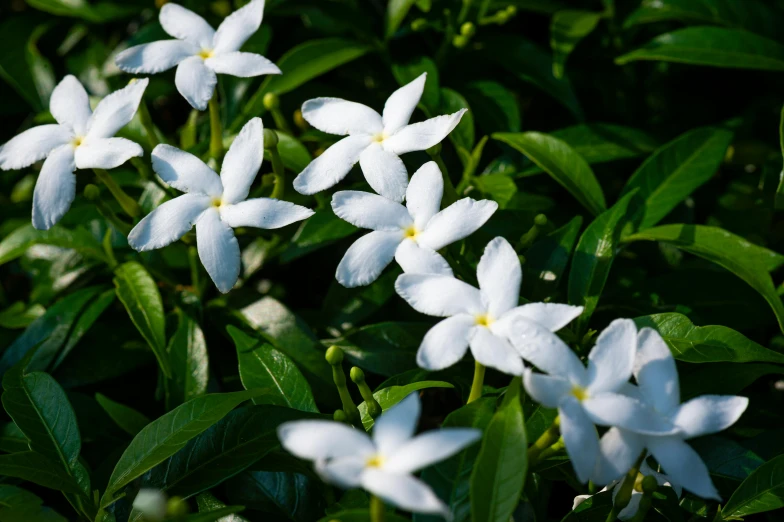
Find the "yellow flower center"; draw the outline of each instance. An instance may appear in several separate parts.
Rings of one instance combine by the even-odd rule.
[[[386,459],[381,455],[376,454],[370,457],[366,461],[366,466],[369,467],[378,468],[382,467]]]
[[[385,133],[381,132],[376,134],[372,137],[373,142],[379,143],[383,142],[387,137]]]
[[[581,402],[588,398],[589,394],[585,388],[574,385],[571,390],[571,394]]]
[[[418,231],[414,225],[410,226],[404,230],[404,237],[410,239],[416,239],[417,236],[419,232]]]
[[[76,136],[72,141],[73,146],[75,147],[79,147],[84,141],[84,137],[80,136]]]
[[[214,53],[213,54],[213,50],[203,49],[198,53],[198,56],[205,60],[212,57]]]
[[[218,197],[213,197],[211,203],[212,206],[217,208],[221,207],[222,203],[222,198]]]
[[[489,327],[494,321],[495,320],[488,315],[490,314],[480,314],[475,317],[476,326],[477,325],[487,327]]]

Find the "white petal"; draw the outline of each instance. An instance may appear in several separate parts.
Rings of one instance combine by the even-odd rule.
[[[323,191],[333,186],[343,179],[358,161],[361,153],[371,142],[371,138],[367,136],[349,136],[335,143],[309,164],[295,179],[293,183],[294,188],[301,194],[310,195]]]
[[[61,124],[70,127],[76,135],[84,135],[88,121],[92,113],[88,95],[81,83],[73,75],[67,75],[55,88],[52,93],[50,100],[50,111],[57,122]]]
[[[162,490],[150,488],[141,488],[134,498],[132,505],[133,509],[141,513],[145,520],[156,521],[165,520],[168,507],[168,500],[167,496]]]
[[[143,150],[139,144],[124,138],[102,138],[100,139],[92,139],[76,148],[75,155],[76,168],[83,169],[99,168],[102,169],[111,169],[120,166],[131,158],[143,156]]]
[[[373,190],[385,197],[396,202],[403,202],[408,184],[408,174],[405,166],[402,161],[397,155],[385,151],[379,144],[374,142],[369,145],[360,155],[360,165],[366,179]]]
[[[177,67],[175,77],[175,83],[177,88],[180,93],[189,103],[194,108],[198,110],[203,111],[207,108],[209,100],[212,98],[217,81],[217,77],[214,71],[206,66],[201,58],[197,56],[193,56],[182,61]]]
[[[163,72],[176,66],[184,60],[197,54],[200,50],[198,46],[181,40],[162,40],[132,47],[123,51],[116,56],[115,63],[123,71],[135,74],[153,74]]]
[[[75,196],[76,178],[74,174],[75,169],[73,148],[69,145],[62,145],[50,153],[43,165],[38,177],[35,187],[33,197],[32,223],[35,228],[41,230],[47,230],[57,223],[69,209]]]
[[[608,430],[600,439],[600,453],[591,480],[596,483],[602,485],[608,484],[624,475],[629,471],[645,448],[645,440],[643,436],[613,427]]]
[[[361,476],[366,464],[366,459],[355,456],[348,456],[327,460],[316,460],[316,471],[325,482],[332,484],[344,489],[356,488],[361,485]]]
[[[522,360],[518,352],[504,339],[493,334],[489,328],[482,326],[476,326],[469,335],[469,342],[474,359],[485,366],[494,368],[509,375],[522,375],[523,371],[523,365]]]
[[[648,437],[647,442],[648,448],[673,482],[678,484],[687,490],[703,498],[721,500],[721,499],[710,478],[707,467],[696,452],[686,443],[678,437]]]
[[[520,317],[538,323],[553,332],[558,331],[582,313],[583,307],[554,303],[529,303],[517,307],[511,310],[504,315],[504,320],[513,321]]]
[[[678,375],[674,359],[668,347],[658,332],[649,328],[642,328],[638,334],[638,346],[634,366],[634,375],[640,390],[647,401],[662,414],[667,414],[680,404],[680,395]]]
[[[452,270],[447,261],[438,253],[426,247],[420,247],[414,240],[406,239],[401,242],[396,251],[395,255],[395,259],[405,273],[428,274],[434,274],[454,277]]]
[[[416,428],[421,411],[421,403],[418,395],[415,391],[383,413],[376,421],[373,428],[372,438],[377,450],[382,456],[389,457],[412,438]]]
[[[447,428],[438,430],[433,430],[416,437],[405,444],[388,457],[388,462],[384,465],[385,470],[403,473],[413,473],[426,467],[449,457],[465,448],[481,438],[482,434],[481,430],[466,428]]]
[[[424,73],[409,83],[395,91],[387,100],[384,108],[383,115],[384,132],[389,135],[393,134],[403,127],[407,125],[413,112],[422,96],[426,80],[427,73]]]
[[[414,173],[406,191],[406,205],[418,229],[424,229],[430,219],[439,212],[443,193],[443,178],[440,170],[434,160],[426,163]]]
[[[561,377],[576,385],[584,385],[586,381],[586,371],[582,363],[575,353],[556,335],[540,324],[524,319],[518,319],[509,327],[509,340],[523,358],[536,366],[543,371],[552,375]]]
[[[412,512],[422,513],[447,514],[448,510],[441,500],[435,495],[428,485],[416,478],[406,474],[389,473],[375,467],[364,470],[362,477],[362,484],[364,488],[390,505]]]
[[[58,147],[68,143],[73,139],[73,135],[66,127],[55,124],[50,124],[32,128],[18,135],[0,147],[0,167],[4,170],[21,169],[45,158],[51,152]]]
[[[201,261],[203,265],[218,289],[223,293],[229,292],[234,286],[239,278],[241,259],[239,244],[231,228],[221,220],[219,212],[214,208],[210,208],[202,213],[196,222],[197,249]]]
[[[159,20],[165,32],[171,36],[180,40],[184,40],[198,46],[202,49],[211,49],[215,32],[214,30],[202,17],[190,10],[177,4],[167,3],[161,9],[159,15]]]
[[[130,233],[128,237],[128,244],[137,251],[146,251],[164,247],[179,239],[192,228],[196,221],[211,204],[211,197],[201,194],[195,193],[180,196],[164,203],[159,206],[139,222]]]
[[[392,260],[396,249],[402,238],[402,232],[396,231],[373,231],[354,242],[341,260],[336,271],[336,279],[342,285],[349,288],[367,285],[376,280],[380,274]]]
[[[223,205],[220,209],[221,219],[232,228],[249,226],[266,229],[277,229],[308,218],[314,214],[312,210],[289,202],[268,198],[255,198],[232,205]]]
[[[444,115],[429,119],[423,122],[405,126],[383,142],[384,148],[389,151],[398,155],[414,151],[423,151],[439,143],[457,126],[467,109],[463,109],[451,115]]]
[[[400,204],[378,195],[360,191],[339,191],[332,196],[332,207],[335,215],[357,227],[374,230],[390,230],[401,231],[412,225],[413,221],[406,208]]]
[[[463,198],[441,211],[429,220],[424,230],[418,239],[419,242],[435,250],[439,250],[445,246],[469,236],[483,225],[498,208],[498,204],[490,200],[476,201],[470,198]]]
[[[225,19],[218,28],[215,35],[213,43],[213,47],[216,53],[223,53],[235,51],[239,51],[242,46],[259,28],[262,21],[265,2],[262,0],[253,0],[248,4],[234,12]]]
[[[283,423],[278,429],[277,433],[283,447],[292,454],[303,459],[316,460],[354,456],[359,458],[375,454],[375,448],[369,437],[364,432],[338,422],[323,420],[304,420]]]
[[[452,366],[462,359],[468,347],[469,341],[469,335],[476,322],[472,315],[464,314],[458,314],[440,321],[427,332],[422,341],[417,354],[417,364],[422,368],[432,371],[437,371]]]
[[[535,373],[529,368],[523,373],[523,380],[525,388],[528,394],[537,402],[548,408],[557,408],[560,402],[572,390],[572,384],[567,380],[561,377],[551,376],[539,373]]]
[[[729,427],[737,421],[747,408],[749,400],[745,397],[733,396],[705,395],[693,399],[681,405],[672,421],[684,432],[686,438],[696,437],[716,433]]]
[[[489,314],[495,318],[499,318],[505,313],[518,305],[520,287],[522,280],[522,272],[520,262],[514,249],[504,237],[496,237],[486,247],[477,267],[477,276],[480,289],[485,300],[489,306]]]
[[[218,175],[196,156],[169,145],[162,144],[157,146],[152,153],[152,168],[161,178],[165,182],[179,191],[204,194],[214,197],[220,197],[223,193],[223,186]]]
[[[632,489],[631,497],[627,506],[618,513],[618,519],[625,521],[632,519],[639,509],[640,503],[644,494]],[[617,486],[616,491],[620,490]]]
[[[479,290],[459,280],[448,276],[424,274],[403,274],[396,279],[395,288],[398,294],[410,304],[413,308],[421,313],[433,316],[447,317],[459,314],[478,314],[483,313],[484,309]]]
[[[251,185],[259,170],[263,159],[263,127],[261,119],[257,117],[252,119],[244,126],[231,145],[224,158],[221,170],[221,179],[224,190],[223,195],[223,201],[229,203],[237,203],[247,198]]]
[[[108,95],[97,106],[88,123],[87,137],[91,139],[108,138],[113,137],[117,132],[131,121],[137,110],[149,81],[147,78],[135,81],[127,86]]]
[[[317,129],[330,134],[343,135],[363,134],[372,135],[381,133],[383,129],[381,117],[376,111],[362,104],[341,99],[324,97],[308,100],[302,104],[302,115],[305,120]]]
[[[574,497],[573,502],[572,510],[574,510],[587,499],[592,497],[594,495],[578,495]]]
[[[242,52],[237,51],[216,55],[205,60],[205,65],[217,73],[222,74],[226,74],[238,77],[246,78],[269,74],[282,74],[280,70],[273,62],[262,56],[254,53]]]
[[[590,383],[589,387],[592,392],[616,391],[631,378],[637,346],[637,331],[634,322],[629,319],[616,319],[606,328],[602,331],[588,357],[588,372]]]
[[[614,393],[604,392],[594,396],[590,396],[582,402],[583,407],[595,424],[607,426],[615,426],[642,434],[665,434],[675,432],[675,427],[669,420],[655,412],[652,408],[630,397]]]
[[[576,398],[571,397],[562,401],[559,407],[560,426],[566,449],[571,461],[578,479],[581,483],[585,483],[591,478],[599,453],[599,439],[595,427]]]

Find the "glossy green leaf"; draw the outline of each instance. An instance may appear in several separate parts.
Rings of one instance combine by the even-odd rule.
[[[439,78],[439,72],[437,67],[433,60],[426,56],[420,56],[413,60],[402,64],[392,64],[392,72],[399,86],[404,86],[411,82],[425,72],[427,76],[422,96],[420,100],[419,105],[429,117],[436,116],[435,111],[437,111],[441,105],[441,90]]]
[[[557,78],[563,77],[566,59],[580,40],[589,35],[595,29],[602,17],[602,13],[578,10],[563,10],[555,13],[551,21],[550,32],[550,44],[553,51],[553,75]]]
[[[171,378],[171,367],[166,350],[165,321],[162,300],[155,281],[141,264],[131,261],[123,264],[116,268],[114,282],[118,297],[125,307],[132,321],[149,345],[156,357],[160,367],[165,376]]]
[[[254,391],[233,392],[235,393],[210,394],[195,398],[150,423],[136,435],[115,466],[106,489],[101,500],[101,507],[104,508],[116,501],[115,495],[125,486],[184,447],[192,439],[220,420],[239,404],[254,397],[258,392]]]
[[[520,378],[515,378],[507,389],[502,403],[490,421],[482,439],[482,444],[472,471],[470,483],[471,509],[473,522],[507,522],[517,506],[527,472],[527,445],[522,408],[520,400]]]
[[[493,134],[493,138],[509,145],[525,155],[551,176],[568,191],[587,209],[593,214],[598,215],[606,209],[606,205],[602,189],[588,163],[566,143],[559,139],[549,135],[536,132],[526,132],[524,133],[499,133]]]
[[[209,362],[206,343],[203,332],[196,321],[183,312],[178,311],[178,327],[167,347],[168,355],[171,364],[172,378],[165,382],[167,409],[171,409],[191,399],[206,393],[209,376]]]
[[[680,367],[681,400],[686,401],[697,396],[709,394],[726,395],[736,395],[743,392],[746,388],[765,376],[772,375],[784,375],[784,367],[778,364],[762,363],[746,363],[742,364],[724,362],[719,363],[688,365]]]
[[[770,511],[784,507],[784,455],[780,455],[754,470],[732,495],[720,512],[724,520],[730,517],[743,517],[758,513]]]
[[[0,24],[0,45],[4,50],[0,59],[0,77],[17,91],[20,96],[26,100],[33,109],[38,112],[48,109],[50,96],[55,86],[55,76],[51,63],[37,50],[37,41],[47,30],[46,25],[41,25],[38,17],[28,15],[21,17],[6,17]]]
[[[82,228],[70,230],[57,225],[46,231],[37,230],[31,225],[24,225],[16,230],[0,241],[0,265],[18,258],[24,254],[31,247],[35,245],[49,245],[64,248],[72,249],[88,258],[103,262],[107,261],[100,243],[88,232]]]
[[[779,181],[774,199],[775,209],[780,210],[784,208],[784,169],[783,167],[779,176]],[[784,106],[782,106],[779,124],[779,143],[782,156],[784,159]]]
[[[678,313],[664,313],[634,318],[638,328],[649,327],[658,331],[667,343],[675,358],[685,362],[695,363],[728,362],[744,363],[749,362],[766,362],[784,364],[784,355],[760,345],[738,332],[723,326],[695,326],[688,317]]]
[[[413,7],[417,0],[389,0],[387,5],[385,29],[385,38],[388,39],[394,34],[405,18],[410,9]]]
[[[314,215],[304,222],[295,234],[287,248],[281,255],[281,262],[289,262],[327,246],[340,239],[350,236],[358,230],[355,226],[338,218],[331,210],[316,210]]]
[[[617,64],[622,65],[642,60],[664,61],[716,67],[776,71],[784,71],[784,45],[760,36],[741,30],[703,26],[685,28],[658,36],[643,46],[615,59]]]
[[[723,160],[727,150],[733,139],[733,132],[724,129],[707,127],[689,131],[657,150],[640,166],[626,183],[624,194],[637,189],[639,196],[645,200],[645,211],[639,228],[647,228],[653,226],[670,213],[675,207],[695,190],[713,177]]]
[[[248,335],[233,327],[229,326],[228,331],[236,347],[239,364],[239,373],[243,386],[248,390],[260,390],[260,394],[253,398],[254,404],[271,404],[308,412],[318,412],[309,384],[294,363],[282,352],[259,339]]]
[[[784,306],[774,287],[769,271],[781,265],[781,255],[751,243],[740,237],[719,228],[699,225],[666,225],[642,231],[624,238],[625,242],[640,241],[657,241],[669,244],[722,266],[739,277],[761,294],[771,307],[778,321],[780,327],[784,332]]]
[[[478,125],[488,134],[494,132],[521,132],[521,121],[520,108],[514,93],[499,82],[482,80],[470,83],[464,88],[464,92],[474,110],[473,115]]]
[[[137,435],[144,427],[150,423],[149,419],[145,416],[132,408],[112,400],[100,393],[96,393],[95,398],[98,403],[118,426],[124,431],[132,436]]]
[[[403,272],[399,268],[389,267],[375,282],[363,287],[349,289],[334,281],[330,285],[322,306],[322,311],[330,326],[340,331],[353,328],[353,326],[370,316],[375,312],[395,295],[394,284],[396,278]]]
[[[22,301],[18,301],[0,312],[0,327],[8,329],[13,329],[24,328],[45,313],[46,309],[39,304],[34,304],[28,307]]]
[[[0,455],[0,475],[22,479],[50,489],[58,490],[70,494],[78,495],[82,493],[80,487],[72,476],[65,472],[59,464],[34,451],[26,451],[12,454]]]
[[[474,178],[473,185],[482,192],[497,202],[501,208],[505,208],[518,192],[517,186],[514,180],[508,175],[500,174],[492,174],[484,175]]]
[[[140,6],[129,3],[126,5],[108,1],[90,3],[86,0],[26,0],[31,7],[59,16],[80,18],[87,21],[95,23],[103,23],[132,16],[140,12]]]
[[[527,296],[533,301],[540,301],[552,295],[559,285],[561,281],[581,228],[583,220],[581,216],[576,216],[564,226],[555,230],[537,241],[525,252],[525,258],[523,284],[523,294]]]
[[[454,130],[449,135],[450,139],[456,146],[470,151],[474,145],[475,138],[474,117],[466,100],[463,95],[454,90],[447,88],[441,88],[441,113],[446,114],[451,114],[457,112],[462,109],[470,109],[462,117],[460,122]]]
[[[245,510],[244,506],[228,506],[226,507],[189,515],[183,518],[183,522],[229,522],[233,518],[228,518]]]
[[[318,522],[372,522],[369,510],[365,509],[350,509],[336,512],[318,520]],[[385,515],[385,522],[407,522],[409,519],[403,516],[387,512]]]
[[[34,494],[16,486],[8,484],[0,484],[0,520],[7,522],[68,522],[66,519],[50,508],[43,506],[43,501]]]
[[[197,496],[196,500],[198,507],[200,513],[208,514],[217,510],[229,507],[209,492],[205,492]],[[219,522],[248,522],[245,518],[235,514],[220,518]]]
[[[407,323],[385,322],[377,324],[365,326],[351,332],[342,338],[324,341],[327,346],[336,345],[341,347],[351,364],[359,366],[368,371],[385,376],[392,376],[416,368],[416,353],[425,334],[431,326],[425,323]]]
[[[323,513],[324,506],[320,489],[316,480],[302,474],[283,472],[253,471],[246,471],[230,480],[227,484],[230,502],[245,505],[249,508],[276,514],[294,522],[311,522],[318,519]]]
[[[383,412],[387,410],[404,399],[410,394],[417,391],[428,388],[454,388],[453,384],[441,381],[422,381],[402,386],[392,386],[378,390],[372,394],[381,407]],[[367,431],[373,426],[374,421],[367,412],[367,404],[363,401],[358,407],[364,427]]]
[[[8,453],[13,453],[27,451],[29,448],[29,441],[15,423],[11,421],[3,424],[0,428],[0,451]]]

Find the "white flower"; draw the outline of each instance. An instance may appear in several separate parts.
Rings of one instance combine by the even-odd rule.
[[[637,343],[637,332],[633,320],[619,319],[612,322],[599,336],[589,355],[587,369],[567,345],[539,325],[530,321],[518,320],[512,325],[510,339],[526,359],[549,375],[534,373],[528,368],[524,375],[525,387],[531,397],[545,407],[558,409],[561,433],[578,479],[584,483],[591,477],[599,455],[599,439],[594,425],[617,426],[643,433],[674,433],[673,425],[639,400],[620,394],[621,389],[627,386],[632,373]]]
[[[439,169],[435,162],[427,162],[413,176],[407,190],[405,206],[378,195],[359,191],[343,191],[333,194],[332,207],[337,216],[358,227],[374,230],[355,242],[346,253],[336,270],[336,278],[343,286],[352,287],[366,285],[374,281],[394,257],[406,273],[433,273],[452,276],[452,271],[445,259],[435,251],[472,234],[483,225],[498,208],[497,202],[488,200],[476,201],[468,197],[458,201],[439,212],[443,190],[443,180]]]
[[[423,93],[426,77],[425,73],[393,93],[386,102],[382,116],[365,105],[336,98],[319,98],[306,101],[302,107],[302,115],[312,126],[326,133],[347,136],[333,145],[311,163],[294,181],[294,188],[302,194],[314,194],[332,187],[345,177],[358,160],[368,184],[379,194],[398,203],[404,199],[408,182],[407,171],[399,155],[409,152],[425,150],[439,143],[456,127],[466,110],[464,109],[450,115],[442,115],[422,122],[408,125],[409,120]]]
[[[141,488],[138,492],[132,503],[132,508],[142,514],[144,519],[153,522],[163,521],[166,518],[168,501],[166,496],[161,490],[149,488]]]
[[[448,515],[448,509],[427,485],[411,474],[452,455],[481,438],[481,431],[476,429],[450,428],[435,430],[413,437],[421,409],[419,396],[413,393],[376,419],[371,437],[361,431],[334,421],[309,420],[289,422],[279,426],[278,435],[284,448],[298,457],[315,461],[316,469],[323,480],[343,488],[361,487],[389,504],[408,511]]]
[[[109,169],[117,167],[133,157],[143,156],[142,146],[123,138],[114,138],[115,133],[132,120],[149,80],[136,81],[104,98],[92,112],[86,91],[75,77],[68,75],[55,87],[50,100],[50,111],[58,123],[43,125],[27,130],[0,147],[0,166],[3,170],[20,169],[46,158],[34,188],[32,219],[34,227],[46,231],[59,221],[68,210],[75,197],[76,178],[73,172],[77,169]]]
[[[187,193],[162,204],[138,223],[128,236],[128,242],[136,250],[143,251],[161,248],[179,239],[195,225],[198,253],[203,265],[220,291],[226,293],[235,285],[240,273],[240,249],[232,229],[238,227],[279,228],[310,217],[313,213],[310,209],[287,202],[266,198],[247,199],[251,185],[257,174],[263,159],[263,130],[261,118],[254,118],[245,125],[230,147],[224,158],[220,176],[195,156],[168,145],[157,145],[152,154],[153,169],[168,185]]]
[[[254,0],[247,5],[233,13],[224,20],[216,31],[199,15],[177,4],[167,3],[160,9],[159,20],[164,30],[176,39],[158,41],[132,47],[118,54],[115,61],[118,67],[127,72],[152,74],[162,72],[177,66],[175,81],[178,90],[191,106],[199,110],[205,110],[217,83],[217,73],[241,77],[252,77],[267,74],[281,74],[279,68],[267,59],[255,53],[240,52],[240,48],[261,26],[265,0]]]
[[[622,429],[612,428],[601,439],[601,454],[593,479],[599,483],[605,483],[622,475],[631,467],[643,450],[647,448],[673,482],[701,497],[721,500],[711,480],[708,469],[697,453],[684,440],[722,431],[736,422],[749,404],[746,397],[709,395],[695,398],[685,403],[680,403],[679,381],[674,359],[665,342],[655,330],[644,328],[639,333],[639,347],[634,367],[634,373],[638,387],[628,386],[625,391],[643,400],[675,426],[678,431],[670,436],[658,436],[635,433]]]
[[[659,486],[671,487],[679,498],[682,493],[682,487],[671,483],[671,479],[666,475],[657,472],[650,467],[644,460],[638,472],[643,476],[653,476],[656,480]],[[643,493],[636,488],[633,488],[630,500],[627,506],[618,513],[618,518],[625,521],[633,518],[637,513]],[[612,489],[612,497],[614,501],[620,490],[623,481],[615,481],[604,488],[599,492],[603,492]],[[572,509],[575,509],[593,495],[579,495],[575,497]]]
[[[429,370],[439,370],[457,363],[464,355],[469,345],[475,361],[513,375],[519,375],[524,371],[521,356],[508,341],[509,328],[514,321],[523,318],[557,340],[553,332],[559,330],[582,312],[582,307],[557,304],[534,303],[518,306],[519,292],[522,276],[520,262],[513,248],[505,239],[497,237],[488,244],[477,268],[479,289],[450,276],[427,274],[404,274],[398,277],[395,287],[398,294],[420,313],[447,318],[430,329],[421,343],[417,356],[417,365]]]

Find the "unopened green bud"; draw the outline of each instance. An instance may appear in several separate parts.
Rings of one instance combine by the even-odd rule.
[[[516,15],[517,11],[517,7],[513,5],[509,5],[506,9],[506,13],[508,16],[509,17]]]
[[[265,128],[263,132],[263,138],[264,148],[271,149],[277,147],[279,140],[277,133],[271,129]]]
[[[167,515],[172,518],[176,519],[185,517],[188,513],[189,510],[187,502],[182,498],[177,496],[169,499],[167,506]]]
[[[658,482],[654,476],[649,475],[644,477],[642,481],[641,488],[644,493],[654,493],[658,488]]]
[[[337,422],[346,423],[348,423],[348,417],[343,409],[337,409],[333,414],[333,420]]]
[[[410,26],[412,30],[416,32],[424,30],[427,26],[428,25],[427,21],[423,18],[420,18],[413,20]]]
[[[100,196],[100,191],[99,187],[94,184],[88,184],[84,189],[84,194],[85,198],[91,201],[99,200]]]
[[[357,384],[361,384],[365,382],[365,377],[364,373],[361,368],[357,367],[352,367],[350,371],[350,377],[353,382]]]
[[[476,30],[475,25],[471,22],[466,22],[462,24],[460,30],[460,34],[468,38],[470,38],[475,34]]]
[[[343,360],[343,352],[340,347],[334,345],[329,347],[325,354],[325,358],[330,365],[335,366],[341,364]]]
[[[266,110],[272,110],[278,108],[280,104],[279,97],[275,93],[269,92],[264,95],[263,100],[263,104]]]
[[[297,109],[293,115],[293,120],[296,126],[302,130],[308,130],[309,126],[308,122],[304,118],[300,109]]]
[[[468,38],[462,35],[458,35],[453,38],[452,43],[455,48],[462,49],[468,44],[469,40]]]
[[[548,221],[547,217],[543,214],[539,214],[535,217],[534,221],[535,225],[541,227],[547,225]]]

